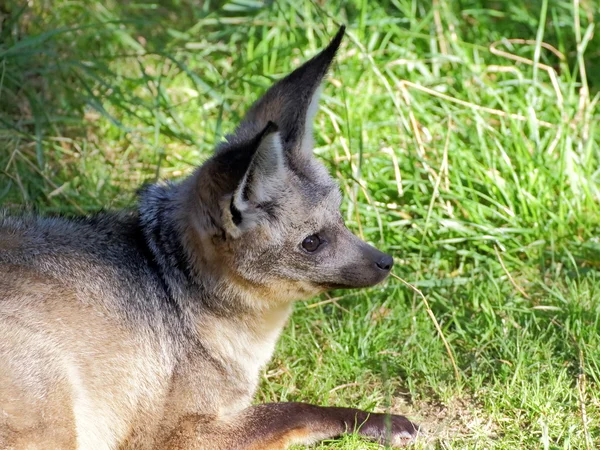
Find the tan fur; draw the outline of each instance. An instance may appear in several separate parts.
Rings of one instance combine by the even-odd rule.
[[[171,382],[159,372],[167,371],[159,343],[145,343],[146,337],[143,332],[136,336],[104,319],[101,312],[91,309],[80,310],[85,290],[84,279],[79,286],[67,287],[56,280],[44,278],[30,271],[14,267],[0,267],[0,293],[16,292],[27,301],[19,303],[17,312],[10,303],[0,301],[0,367],[14,367],[23,359],[19,374],[0,369],[0,448],[22,449],[29,448],[73,448],[91,450],[115,448],[118,442],[126,441],[122,448],[148,447],[149,442],[140,444],[138,435],[134,446],[130,436],[137,421],[142,421],[145,429],[161,426],[166,430],[183,426],[172,444],[177,449],[176,442],[195,437],[185,434],[187,418],[175,423],[168,418],[176,418],[179,411],[196,408],[190,401],[192,391],[204,399],[204,409],[213,404],[214,418],[240,411],[250,402],[254,391],[243,386],[255,386],[260,369],[270,357],[279,334],[291,310],[290,304],[249,316],[230,318],[208,318],[198,323],[207,339],[204,343],[222,357],[224,361],[235,360],[240,364],[240,372],[252,376],[227,396],[215,388],[222,380],[211,381],[206,372],[195,374],[182,367],[170,376]],[[70,335],[62,335],[55,326],[57,322],[69,322]],[[29,374],[29,365],[43,366],[45,373]],[[10,320],[18,312],[20,320]],[[75,362],[71,357],[74,353],[80,361]],[[102,374],[94,369],[103,366]]]
[[[215,319],[199,322],[198,326],[204,330],[209,338],[206,342],[207,346],[213,349],[226,360],[235,360],[244,368],[246,373],[252,375],[251,384],[255,383],[260,370],[270,359],[281,330],[288,318],[292,309],[290,304],[284,304],[276,308],[269,309],[264,312],[245,317]],[[219,412],[227,414],[243,408],[251,398],[244,398],[239,401],[244,406],[237,408],[232,405],[228,405]],[[214,335],[215,339],[209,339]]]
[[[136,210],[102,214],[71,220],[63,218],[9,217],[0,212],[0,450],[51,449],[64,450],[234,450],[283,449],[293,443],[308,443],[352,431],[357,422],[366,425],[358,433],[384,443],[387,417],[350,408],[321,407],[302,403],[276,403],[251,406],[262,368],[267,364],[296,301],[336,287],[355,288],[373,286],[387,277],[394,259],[358,239],[344,225],[339,212],[341,193],[322,165],[312,157],[311,121],[317,109],[318,89],[343,35],[342,28],[328,47],[291,76],[274,85],[250,111],[232,138],[188,178],[179,184],[154,184],[142,191]],[[413,436],[417,428],[402,416],[391,416],[393,438]],[[322,250],[306,248],[313,237]]]
[[[302,427],[297,429],[293,429],[285,432],[283,434],[268,442],[263,442],[250,448],[250,450],[283,450],[296,443],[305,443],[311,437],[312,433],[308,427]]]
[[[153,399],[167,394],[156,384],[157,376],[166,369],[155,361],[160,360],[160,344],[147,342],[144,336],[136,336],[114,325],[98,311],[80,306],[91,301],[83,286],[73,288],[25,269],[5,266],[0,272],[0,293],[17,292],[23,301],[17,303],[0,301],[0,367],[9,368],[0,372],[6,379],[0,385],[0,421],[4,419],[4,427],[12,429],[25,417],[33,421],[36,413],[40,415],[39,422],[44,423],[48,417],[53,419],[43,427],[68,430],[69,441],[73,441],[76,433],[78,448],[97,449],[112,448],[129,433],[136,415],[141,401],[152,405]],[[47,431],[43,433],[30,426],[19,430],[20,440],[31,443],[40,438],[39,445],[45,444]],[[143,420],[158,421],[161,416],[149,417],[147,412]],[[69,322],[68,330],[54,324]],[[105,369],[100,375],[96,368],[100,362]],[[90,318],[95,324],[90,328]],[[98,446],[103,440],[106,444]]]

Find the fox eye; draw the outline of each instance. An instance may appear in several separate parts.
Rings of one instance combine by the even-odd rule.
[[[318,235],[314,234],[305,238],[302,243],[302,247],[308,252],[311,253],[317,250],[321,244],[321,241]]]

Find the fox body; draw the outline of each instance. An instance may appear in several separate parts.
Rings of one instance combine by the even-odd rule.
[[[417,428],[404,417],[367,413],[356,409],[325,407],[299,403],[277,403],[251,406],[261,369],[269,360],[295,300],[311,297],[332,288],[370,287],[386,278],[394,260],[357,238],[344,226],[339,210],[341,198],[338,188],[312,153],[312,120],[317,108],[319,88],[343,36],[342,28],[326,49],[273,86],[252,107],[234,133],[191,176],[177,184],[155,184],[142,189],[137,209],[74,219],[0,216],[0,449],[68,449],[91,450],[128,449],[282,449],[293,443],[309,443],[356,430],[367,438],[398,445],[413,437]]]

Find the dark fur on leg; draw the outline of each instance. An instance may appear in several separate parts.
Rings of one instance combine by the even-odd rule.
[[[294,444],[310,444],[320,440],[338,437],[346,433],[356,432],[362,436],[380,443],[396,447],[404,445],[414,438],[418,430],[417,426],[403,416],[372,413],[352,408],[324,407],[303,403],[271,403],[251,407],[225,421],[211,421],[210,417],[194,416],[184,418],[162,448],[170,450],[185,449],[208,450],[283,450]]]

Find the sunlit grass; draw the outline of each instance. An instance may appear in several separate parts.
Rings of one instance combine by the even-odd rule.
[[[0,200],[8,208],[31,207],[46,213],[79,213],[133,205],[136,187],[159,178],[181,178],[202,162],[266,87],[320,49],[343,22],[349,31],[326,84],[316,124],[316,152],[342,184],[346,221],[357,233],[396,256],[395,273],[424,292],[459,369],[458,380],[445,346],[420,297],[397,280],[364,292],[338,292],[300,304],[265,375],[257,400],[296,400],[404,412],[430,430],[429,438],[416,446],[444,448],[490,448],[591,449],[600,446],[600,139],[598,102],[600,41],[592,27],[600,21],[592,2],[494,1],[350,1],[204,2],[202,9],[185,0],[155,3],[38,1],[31,8],[7,7],[0,30]],[[354,437],[316,448],[377,448]]]

